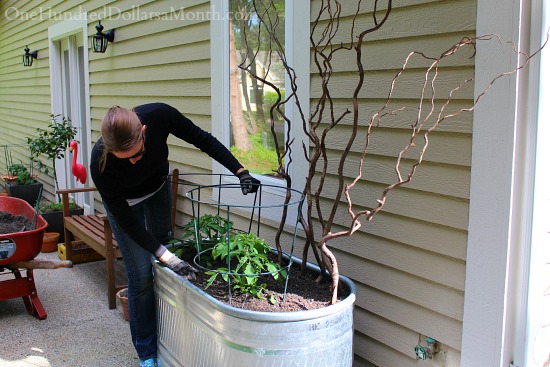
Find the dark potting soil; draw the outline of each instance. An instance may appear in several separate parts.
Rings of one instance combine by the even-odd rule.
[[[30,230],[32,223],[25,217],[21,215],[14,215],[10,213],[6,212],[0,211],[0,235],[5,234],[20,232]]]
[[[316,309],[322,308],[330,305],[332,294],[330,288],[331,280],[327,275],[319,284],[316,280],[318,275],[311,272],[307,272],[302,276],[299,266],[294,266],[290,269],[286,297],[284,293],[284,283],[278,282],[269,275],[261,275],[260,284],[265,283],[267,287],[267,293],[263,296],[268,299],[262,300],[250,294],[245,294],[231,290],[233,291],[230,297],[229,292],[228,284],[222,280],[220,276],[214,282],[207,290],[206,287],[210,275],[208,275],[200,268],[195,280],[189,280],[195,285],[218,300],[226,304],[243,309],[249,310],[269,312],[289,312]],[[181,256],[184,260],[193,265],[193,253],[188,253]],[[344,289],[340,289],[338,293],[339,301],[348,296],[349,292]],[[268,302],[272,294],[275,298],[277,303],[273,304]],[[212,268],[216,268],[215,264]]]

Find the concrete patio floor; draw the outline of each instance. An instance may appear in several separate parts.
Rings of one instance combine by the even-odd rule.
[[[117,300],[117,308],[113,310],[108,309],[105,274],[105,260],[77,264],[72,268],[33,271],[38,295],[47,314],[46,320],[40,320],[28,314],[21,298],[0,301],[0,334],[4,344],[0,349],[0,367],[99,367],[138,366],[139,362],[131,341],[129,324],[124,318],[121,306]],[[36,259],[59,259],[57,253],[39,253]],[[117,278],[123,279],[123,264],[117,261]],[[0,275],[0,281],[14,276]]]

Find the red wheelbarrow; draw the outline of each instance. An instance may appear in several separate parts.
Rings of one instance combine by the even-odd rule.
[[[33,269],[53,269],[63,267],[72,267],[72,262],[68,261],[42,260],[34,259],[39,253],[41,249],[44,232],[48,224],[26,201],[11,197],[0,197],[0,211],[23,216],[32,224],[30,229],[25,227],[23,231],[5,234],[0,234],[0,275],[7,275],[13,274],[14,278],[0,281],[0,301],[15,298],[22,297],[28,313],[41,320],[48,317],[38,297],[33,274]],[[26,272],[24,277],[22,271]]]

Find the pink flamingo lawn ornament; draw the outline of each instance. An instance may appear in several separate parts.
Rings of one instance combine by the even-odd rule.
[[[80,183],[85,184],[87,177],[87,173],[85,167],[81,164],[77,163],[78,147],[77,142],[73,140],[73,141],[70,142],[70,151],[73,152],[73,156],[71,169],[72,173],[76,178],[76,180],[82,182]]]

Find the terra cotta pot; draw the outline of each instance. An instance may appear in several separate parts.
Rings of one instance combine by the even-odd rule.
[[[44,235],[41,250],[41,252],[47,253],[48,252],[54,252],[58,250],[58,243],[60,235],[59,233],[55,232],[45,232]]]
[[[129,321],[128,304],[128,288],[124,288],[119,291],[116,294],[122,306],[123,312],[124,317],[126,321]]]

